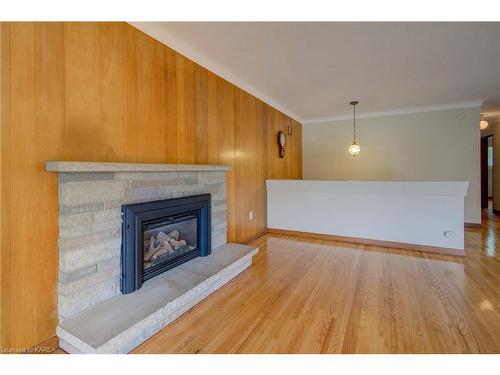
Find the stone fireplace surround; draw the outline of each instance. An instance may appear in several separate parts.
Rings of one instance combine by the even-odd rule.
[[[251,265],[252,258],[258,250],[248,246],[226,243],[227,228],[226,173],[230,168],[226,166],[112,163],[48,161],[45,169],[50,172],[58,172],[59,194],[59,272],[58,297],[59,325],[57,329],[61,347],[70,353],[123,353],[128,352]],[[194,195],[211,193],[211,221],[212,255],[205,258],[195,258],[146,282],[142,289],[129,295],[120,294],[121,205]]]

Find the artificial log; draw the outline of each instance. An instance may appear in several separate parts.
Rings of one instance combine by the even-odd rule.
[[[145,255],[144,256],[144,260],[147,262],[158,250],[155,246],[155,235],[151,236],[150,241],[149,249]]]
[[[163,232],[159,232],[156,236],[156,238],[157,240],[162,242],[164,241],[168,241],[170,238],[171,237]]]
[[[154,260],[162,255],[169,253],[173,253],[177,249],[188,246],[185,240],[179,240],[180,235],[178,230],[173,230],[167,234],[160,232],[155,235],[152,235],[150,239],[149,249],[144,256],[144,259],[147,263],[150,259]]]
[[[175,250],[176,250],[182,247],[187,245],[186,241],[184,240],[177,241],[175,240],[170,240],[170,243],[174,249]]]
[[[167,235],[173,238],[174,240],[179,241],[180,234],[178,230],[174,230],[172,231]]]

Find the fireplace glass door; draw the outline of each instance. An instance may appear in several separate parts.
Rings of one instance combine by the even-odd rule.
[[[144,279],[148,279],[150,275],[154,275],[156,270],[162,268],[167,263],[176,263],[176,260],[183,258],[191,253],[198,253],[198,215],[192,214],[170,217],[167,219],[161,219],[156,221],[143,223],[143,265]]]

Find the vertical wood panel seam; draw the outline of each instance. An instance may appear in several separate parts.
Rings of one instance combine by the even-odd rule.
[[[32,138],[33,136],[32,144],[35,145],[37,144],[36,133],[36,114],[38,101],[37,94],[36,80],[37,46],[37,31],[35,25],[33,25],[33,73],[33,106],[32,119],[33,127]],[[39,329],[37,324],[38,320],[38,307],[40,295],[39,297],[38,293],[35,297],[35,304],[34,311],[35,319],[34,330],[35,328],[34,336],[36,339],[36,341],[39,341],[38,332],[39,334]],[[34,167],[35,171],[35,177],[33,183],[33,196],[36,204],[37,198],[36,180],[37,178],[37,167],[36,163]],[[35,231],[38,211],[38,205],[35,204],[34,207],[32,230]],[[34,255],[35,270],[39,260],[39,256],[38,243],[35,249],[35,257]],[[37,236],[34,234],[34,239]]]
[[[11,25],[9,22],[8,30],[9,28],[8,38],[9,46],[8,44],[9,52],[8,60],[9,78],[9,111],[8,115],[9,137],[9,156],[8,160],[9,166],[8,170],[9,174],[8,179],[8,192],[9,208],[8,213],[10,222],[11,217],[12,197],[11,199],[12,189],[12,174],[10,173],[12,170],[12,163],[11,146],[13,141],[11,128],[12,120],[12,46],[12,40]],[[10,279],[11,273],[11,246],[12,242],[11,233],[11,227],[7,225],[7,262],[5,262],[4,267],[8,265],[9,269],[9,282],[7,286],[7,295],[8,297],[12,296],[12,283]],[[13,311],[12,304],[8,302],[8,314],[7,316],[9,325],[6,330],[8,336],[6,345],[11,345],[12,337],[12,331]]]
[[[4,74],[4,58],[3,54],[4,48],[4,24],[0,22],[0,347],[3,347],[3,322],[2,318],[3,316],[1,307],[3,298],[2,290],[3,268],[2,270],[3,238],[3,218],[1,214],[2,210],[3,196],[3,181],[2,172],[3,152],[1,147],[3,140],[2,138],[4,122]]]

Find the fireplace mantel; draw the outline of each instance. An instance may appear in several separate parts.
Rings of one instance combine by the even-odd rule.
[[[174,172],[178,171],[187,172],[196,172],[227,171],[231,170],[231,166],[219,165],[182,164],[164,164],[142,163],[122,163],[100,162],[68,161],[46,161],[46,170],[50,172],[74,173],[83,172]]]

